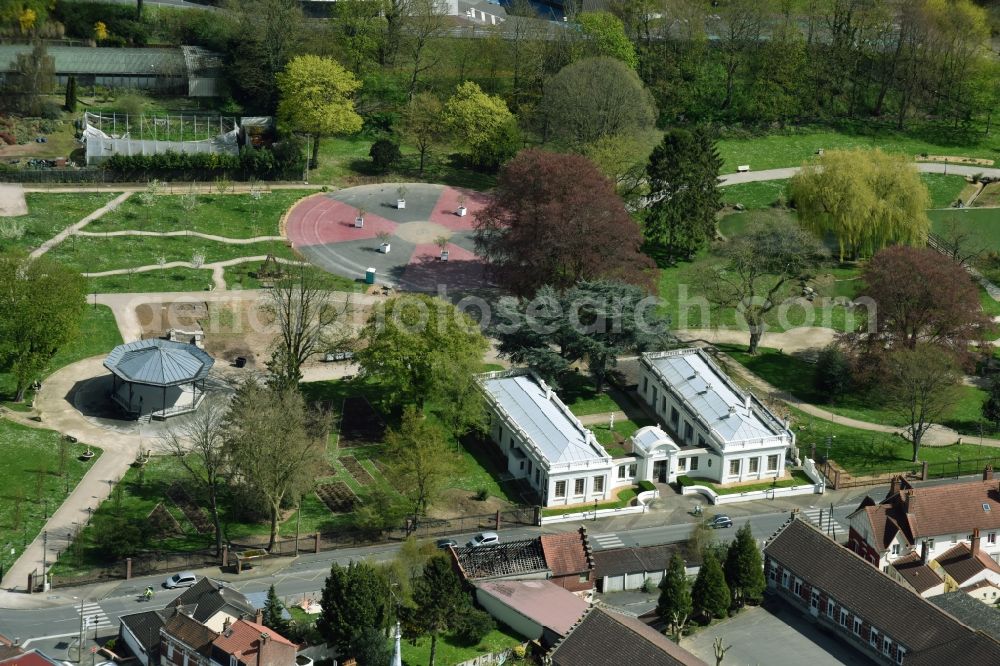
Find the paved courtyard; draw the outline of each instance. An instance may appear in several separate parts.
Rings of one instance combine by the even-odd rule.
[[[291,244],[310,262],[326,271],[357,280],[363,279],[367,268],[375,268],[377,282],[416,291],[436,292],[441,284],[450,291],[465,291],[478,289],[486,285],[482,261],[476,256],[473,237],[474,214],[487,204],[488,198],[481,193],[438,185],[419,183],[405,183],[405,208],[397,208],[398,189],[401,184],[393,183],[355,187],[310,197],[300,202],[288,212],[284,231]],[[442,261],[438,239],[447,239],[448,261]],[[382,233],[387,234],[390,250],[387,254],[379,251]],[[364,227],[356,228],[355,222],[359,209],[364,210]],[[468,214],[459,217],[457,210],[463,203]]]
[[[725,655],[724,664],[756,666],[832,666],[844,664],[854,665],[871,663],[858,652],[833,639],[808,622],[799,614],[778,601],[767,601],[764,607],[747,608],[736,616],[718,624],[700,631],[690,638],[683,639],[680,645],[709,663],[715,663],[713,644],[716,636],[720,636],[726,646],[733,646]]]

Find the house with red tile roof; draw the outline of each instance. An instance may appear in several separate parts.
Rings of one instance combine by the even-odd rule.
[[[18,649],[18,654],[9,655],[5,658],[0,658],[0,666],[62,666],[62,662],[53,659],[38,650],[32,650],[25,652]]]
[[[888,573],[890,565],[903,558],[911,558],[915,552],[925,562],[937,560],[960,543],[997,562],[1000,558],[1000,481],[994,478],[992,467],[986,467],[982,479],[961,483],[915,488],[902,477],[893,478],[889,493],[880,503],[867,497],[855,512],[851,514],[848,547],[867,561]]]
[[[547,534],[540,537],[543,555],[550,572],[549,581],[573,592],[588,592],[594,588],[594,563],[591,550],[587,538],[585,526],[576,531],[558,534]]]
[[[297,645],[271,629],[261,624],[240,619],[225,628],[211,644],[211,661],[217,666],[295,666]]]
[[[166,666],[211,666],[210,661],[212,642],[220,635],[176,607],[160,629],[160,663]]]

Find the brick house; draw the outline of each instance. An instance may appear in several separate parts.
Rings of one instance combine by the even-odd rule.
[[[169,666],[211,666],[212,644],[219,634],[178,609],[174,609],[173,614],[166,619],[160,630],[160,663]]]
[[[839,545],[810,524],[793,517],[769,540],[764,549],[768,594],[781,598],[808,618],[876,663],[915,666],[938,666],[942,664],[984,665],[1000,663],[1000,642],[963,624],[911,590],[904,587],[852,551]]]
[[[297,645],[262,624],[245,620],[237,620],[225,628],[221,634],[211,644],[211,660],[214,666],[295,666]]]

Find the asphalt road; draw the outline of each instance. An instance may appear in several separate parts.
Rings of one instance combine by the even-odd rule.
[[[102,641],[117,634],[120,616],[163,606],[178,595],[180,591],[168,591],[160,587],[165,575],[122,581],[110,591],[105,585],[99,598],[91,598],[85,589],[57,589],[48,597],[58,605],[43,609],[0,609],[0,634],[19,639],[22,645],[41,649],[54,658],[75,660],[77,650],[75,646],[81,629],[81,616],[96,623],[87,627],[84,652],[86,656],[96,634]],[[333,562],[344,564],[357,559],[380,561],[391,559],[398,548],[398,544],[338,550],[300,556],[272,575],[254,577],[252,572],[237,579],[231,586],[245,593],[264,592],[273,584],[279,595],[285,598],[318,597],[329,568]],[[688,539],[692,524],[672,524],[637,528],[614,532],[590,532],[589,536],[595,550],[627,546],[658,545]],[[714,530],[716,540],[729,540],[744,522],[749,521],[755,536],[761,541],[774,532],[788,517],[787,512],[774,512],[764,503],[754,506],[762,512],[745,517],[734,517],[734,528]],[[845,536],[842,528],[849,513],[858,506],[855,501],[835,507],[834,515],[839,537]],[[505,540],[533,537],[542,532],[538,527],[502,530],[501,537]],[[148,584],[157,590],[152,602],[140,601],[140,594]],[[818,509],[804,511],[816,523]],[[461,543],[471,535],[463,535],[455,538]]]

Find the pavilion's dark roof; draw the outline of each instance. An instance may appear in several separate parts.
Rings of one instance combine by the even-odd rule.
[[[148,339],[125,344],[115,347],[104,362],[104,366],[123,380],[134,383],[158,386],[171,386],[185,384],[203,379],[207,376],[214,363],[214,359],[206,352],[191,344],[159,339]]]
[[[931,597],[928,600],[965,624],[990,636],[1000,642],[1000,609],[982,602],[964,591],[959,590]]]

